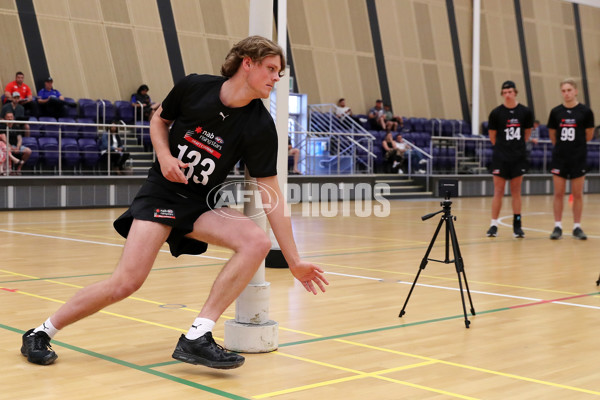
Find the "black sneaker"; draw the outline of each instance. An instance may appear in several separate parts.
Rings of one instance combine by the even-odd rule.
[[[498,230],[497,226],[493,225],[491,225],[486,234],[488,238],[489,237],[495,237],[497,236],[497,232]]]
[[[41,331],[33,333],[34,329],[31,329],[23,335],[22,342],[21,352],[23,356],[27,357],[27,360],[32,363],[42,365],[48,365],[53,363],[58,357],[51,347],[50,342],[50,337],[45,332]]]
[[[581,240],[587,240],[587,237],[581,228],[578,227],[574,229],[572,233],[574,238]]]
[[[525,236],[524,232],[522,229],[521,221],[521,217],[520,215],[513,217],[513,233],[514,237],[519,238],[524,238]]]
[[[525,236],[525,234],[521,227],[513,227],[513,234],[515,238],[524,238]]]
[[[562,229],[556,226],[550,236],[550,239],[555,240],[557,240],[561,238],[562,236]]]
[[[172,357],[175,359],[188,363],[198,365],[203,365],[211,368],[222,369],[231,369],[239,367],[244,364],[245,358],[235,353],[229,352],[215,342],[210,331],[199,338],[194,340],[189,340],[182,333]]]

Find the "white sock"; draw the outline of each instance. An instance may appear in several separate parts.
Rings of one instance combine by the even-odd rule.
[[[581,228],[581,227],[580,223],[574,223],[573,230],[578,229],[576,228]]]
[[[211,332],[215,325],[215,322],[209,319],[197,317],[185,337],[190,340],[194,340],[202,336],[207,332]]]
[[[561,221],[555,221],[555,227],[557,227],[561,229],[562,229],[562,225]]]
[[[492,219],[491,222],[491,226],[496,226],[497,228],[498,224],[498,220],[496,219]]]
[[[49,317],[43,324],[38,327],[34,329],[34,333],[40,331],[42,331],[46,333],[50,338],[51,340],[57,334],[59,330],[55,328],[50,319]]]

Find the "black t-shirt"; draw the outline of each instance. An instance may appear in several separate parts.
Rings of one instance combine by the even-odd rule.
[[[585,160],[587,156],[587,151],[586,128],[594,128],[594,115],[590,108],[580,103],[572,108],[568,108],[561,104],[551,110],[548,121],[547,128],[556,130],[556,143],[553,152],[553,157],[557,157],[573,159],[581,158]]]
[[[177,83],[162,103],[161,118],[174,121],[169,133],[169,143],[171,154],[190,165],[183,171],[188,181],[187,185],[169,181],[162,175],[158,159],[149,171],[148,180],[166,187],[172,191],[204,201],[211,189],[224,181],[231,170],[239,160],[243,159],[251,176],[258,178],[277,175],[277,132],[272,118],[260,99],[252,100],[246,107],[230,108],[222,104],[219,96],[221,87],[227,78],[215,76],[191,74]]]
[[[6,124],[0,124],[0,133],[8,134],[8,140],[10,145],[13,146],[17,146],[18,142],[18,136],[23,136],[24,132],[22,127],[18,124],[13,124],[13,126],[7,129],[7,128]]]
[[[530,109],[522,104],[518,104],[515,108],[509,109],[503,104],[493,109],[489,116],[488,123],[488,129],[497,131],[496,142],[494,146],[494,153],[501,156],[506,159],[516,159],[526,157],[525,130],[533,127],[534,117]]]

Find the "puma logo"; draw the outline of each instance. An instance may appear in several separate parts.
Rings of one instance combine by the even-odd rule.
[[[224,115],[223,111],[222,113],[221,111],[219,114],[223,119],[223,121],[230,115]]]
[[[201,326],[203,325],[201,324],[197,325],[193,325],[190,327],[197,329]]]

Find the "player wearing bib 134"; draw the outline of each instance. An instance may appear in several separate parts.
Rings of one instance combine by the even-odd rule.
[[[60,329],[131,295],[144,283],[163,243],[168,242],[172,255],[204,253],[209,243],[230,249],[234,252],[215,280],[205,303],[186,335],[181,335],[172,356],[177,360],[222,369],[236,368],[244,363],[244,356],[226,351],[213,340],[212,330],[219,317],[244,289],[259,267],[271,247],[271,239],[254,221],[235,210],[227,208],[214,209],[219,202],[209,194],[226,179],[228,173],[242,157],[251,175],[256,178],[267,217],[293,275],[307,291],[317,294],[317,288],[323,291],[328,283],[320,267],[300,259],[294,240],[290,218],[285,213],[285,200],[276,178],[277,135],[273,121],[260,99],[268,98],[285,65],[282,48],[269,40],[256,35],[238,42],[229,52],[221,69],[222,77],[190,75],[176,84],[152,118],[150,132],[157,159],[129,209],[113,223],[116,230],[127,238],[120,261],[111,277],[82,289],[39,327],[28,331],[23,335],[21,352],[30,362],[45,365],[53,363],[57,357],[49,342]]]
[[[529,108],[517,102],[516,98],[517,92],[514,82],[506,81],[502,84],[501,92],[504,102],[490,113],[488,121],[489,137],[493,147],[493,153],[491,167],[493,176],[494,192],[492,203],[492,214],[491,225],[487,232],[487,237],[497,237],[498,223],[506,181],[510,181],[513,215],[513,235],[518,238],[524,238],[524,232],[522,228],[521,213],[521,187],[524,173],[528,170],[526,143],[530,137],[534,119],[533,114]]]
[[[549,136],[554,146],[552,154],[551,171],[553,175],[554,191],[554,200],[553,205],[555,221],[555,227],[549,238],[556,240],[562,237],[562,221],[563,203],[567,179],[571,179],[571,189],[573,197],[573,215],[574,225],[572,234],[574,238],[582,240],[588,239],[581,227],[581,221],[583,206],[583,190],[587,168],[587,142],[592,139],[594,127],[594,116],[591,109],[577,101],[577,87],[575,81],[569,78],[560,83],[560,88],[564,103],[551,110],[548,122]]]

